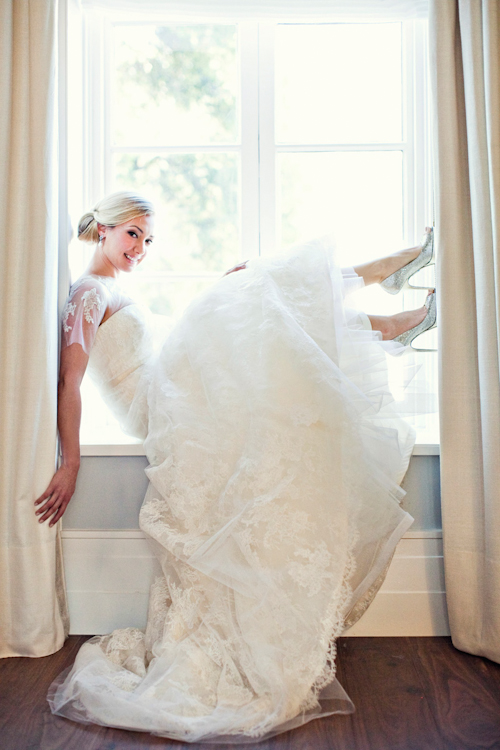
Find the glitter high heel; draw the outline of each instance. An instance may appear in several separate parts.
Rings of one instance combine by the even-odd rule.
[[[409,278],[426,266],[432,264],[434,260],[434,233],[432,227],[430,232],[425,234],[422,240],[422,249],[419,255],[412,261],[399,269],[381,282],[380,285],[385,291],[391,294],[396,294],[403,289],[416,289],[429,288],[410,285],[408,282]]]
[[[406,346],[410,346],[415,351],[421,352],[432,351],[436,351],[436,349],[427,349],[417,348],[412,345],[412,343],[417,336],[436,327],[437,323],[437,315],[436,294],[435,290],[430,294],[428,295],[424,305],[427,309],[427,315],[421,323],[396,337],[394,340]]]

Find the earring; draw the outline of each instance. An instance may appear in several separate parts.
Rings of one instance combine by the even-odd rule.
[[[99,242],[102,242],[103,238],[103,236],[101,235],[99,235]]]

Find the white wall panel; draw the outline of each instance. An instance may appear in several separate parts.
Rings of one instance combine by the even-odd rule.
[[[149,587],[154,577],[161,572],[145,538],[139,530],[64,530],[63,535],[64,554],[72,634],[101,634],[126,626],[144,627],[146,622]],[[356,625],[345,633],[350,636],[412,636],[449,635],[449,629],[446,610],[441,531],[410,532],[400,541],[385,581],[371,606]]]

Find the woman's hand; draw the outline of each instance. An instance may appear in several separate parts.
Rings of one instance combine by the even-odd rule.
[[[69,346],[63,347],[61,351],[60,370],[58,389],[58,427],[61,444],[62,462],[61,466],[54,475],[47,489],[35,502],[35,506],[40,506],[36,511],[40,524],[50,518],[51,527],[62,517],[75,490],[76,481],[80,465],[80,452],[79,435],[81,408],[80,386],[88,361],[88,356],[79,343],[74,343]]]
[[[237,265],[224,274],[224,276],[239,270],[244,270],[247,266],[248,260]]]
[[[39,520],[40,524],[50,518],[49,526],[53,526],[63,515],[75,491],[76,481],[78,473],[78,468],[71,468],[63,464],[55,473],[47,489],[35,502],[35,506],[42,504],[36,511],[36,515],[40,516]]]

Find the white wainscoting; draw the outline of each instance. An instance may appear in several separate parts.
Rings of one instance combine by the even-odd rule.
[[[62,535],[72,634],[104,634],[116,628],[131,626],[144,627],[146,622],[149,587],[155,575],[161,572],[142,532],[133,530],[78,530],[64,529]],[[345,635],[350,636],[426,636],[449,635],[445,593],[441,531],[409,531],[400,541],[386,579],[374,601],[363,616]]]

